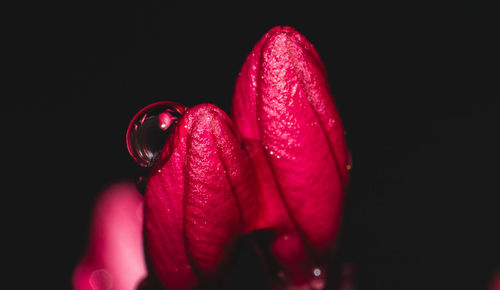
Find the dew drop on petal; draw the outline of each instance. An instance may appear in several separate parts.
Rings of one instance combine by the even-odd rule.
[[[313,278],[310,282],[310,289],[316,290],[317,289],[324,289],[326,283],[325,270],[318,267],[314,267],[312,271],[313,277]]]
[[[157,162],[163,148],[178,121],[185,112],[185,107],[179,104],[172,102],[158,102],[145,107],[136,114],[128,127],[126,139],[129,153],[138,164],[143,167],[153,167]]]

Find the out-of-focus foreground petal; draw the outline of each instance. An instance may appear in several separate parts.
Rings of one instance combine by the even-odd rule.
[[[500,290],[500,270],[497,270],[494,275],[490,286],[490,290]]]
[[[233,101],[233,116],[238,132],[257,170],[261,188],[259,198],[260,212],[258,228],[271,228],[279,234],[270,249],[284,267],[285,275],[299,284],[323,275],[324,269],[320,266],[327,262],[337,235],[341,218],[342,198],[347,186],[350,157],[346,144],[343,127],[329,88],[324,67],[315,49],[307,39],[291,27],[274,27],[256,45],[245,62],[237,81]]]
[[[76,268],[73,274],[73,285],[75,290],[106,290],[110,289],[123,290],[129,290],[136,289],[137,285],[146,275],[146,270],[143,247],[142,227],[143,215],[143,197],[139,194],[134,183],[118,183],[107,188],[97,200],[94,211],[92,220],[89,247],[86,255]]]
[[[148,181],[145,198],[145,221],[148,250],[156,272],[161,281],[170,289],[193,289],[202,284],[216,285],[236,239],[239,235],[252,229],[257,205],[255,192],[257,188],[255,175],[249,159],[232,131],[232,122],[223,111],[213,105],[202,104],[188,110],[178,123],[172,136],[175,140],[167,143],[164,150],[171,152],[166,160],[161,160],[159,165],[155,167]],[[166,148],[172,145],[176,148]]]

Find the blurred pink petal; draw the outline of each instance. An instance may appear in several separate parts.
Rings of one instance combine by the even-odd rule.
[[[491,283],[490,290],[500,290],[500,270],[497,270],[494,275],[493,279]]]
[[[129,290],[136,289],[137,285],[146,275],[146,268],[143,250],[142,225],[143,217],[143,198],[138,192],[134,184],[130,183],[117,183],[106,189],[98,199],[93,214],[91,229],[89,247],[86,255],[76,268],[73,274],[73,285],[75,290]]]

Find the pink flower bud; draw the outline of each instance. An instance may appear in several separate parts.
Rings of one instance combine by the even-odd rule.
[[[170,289],[191,289],[203,284],[216,285],[236,239],[239,235],[253,229],[257,207],[255,175],[249,159],[233,132],[232,123],[225,113],[215,106],[204,104],[187,110],[177,124],[169,142],[164,146],[163,151],[171,153],[164,156],[153,169],[147,184],[145,198],[145,221],[148,250],[156,272],[161,281]]]
[[[142,196],[138,193],[134,184],[128,183],[117,183],[104,191],[97,201],[92,220],[89,248],[85,257],[78,265],[73,274],[73,285],[75,290],[106,290],[110,289],[123,290],[131,290],[136,288],[142,278],[146,277],[146,269],[143,250],[142,228],[143,212]]]
[[[316,280],[324,275],[323,265],[327,262],[339,230],[343,194],[347,187],[350,158],[341,121],[328,86],[325,70],[316,50],[307,39],[291,27],[274,27],[256,45],[245,62],[237,81],[233,101],[233,117],[238,133],[250,155],[258,175],[260,186],[259,202],[260,210],[257,228],[274,230],[278,235],[270,249],[282,265],[291,283],[300,284],[320,285]]]

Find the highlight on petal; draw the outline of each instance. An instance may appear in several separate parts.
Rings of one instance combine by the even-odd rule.
[[[177,140],[168,143],[176,145],[168,159],[152,171],[148,181],[145,197],[145,221],[148,250],[156,272],[163,283],[170,289],[191,289],[203,284],[216,285],[238,236],[252,229],[257,209],[255,175],[249,159],[233,132],[231,121],[223,111],[213,105],[203,104],[188,110],[178,123],[176,132],[171,136]]]
[[[340,118],[329,89],[324,67],[314,47],[306,38],[290,27],[275,27],[263,36],[256,45],[245,62],[238,78],[233,99],[232,115],[237,131],[250,155],[257,172],[260,184],[259,205],[261,209],[257,228],[269,228],[277,232],[278,236],[271,248],[292,277],[299,280],[299,276],[291,273],[305,271],[306,280],[315,276],[314,271],[315,267],[301,270],[293,267],[307,267],[292,256],[285,258],[287,251],[279,250],[287,247],[296,249],[299,243],[313,265],[321,265],[326,263],[338,233],[342,206],[342,198],[347,187],[350,159]],[[299,236],[299,241],[292,239],[285,241],[283,236]]]
[[[143,199],[133,183],[116,183],[105,190],[97,200],[92,219],[89,247],[86,255],[76,268],[73,274],[73,286],[75,290],[102,290],[106,289],[127,290],[135,289],[140,282],[146,275],[146,269],[143,248],[142,228],[143,214]]]

